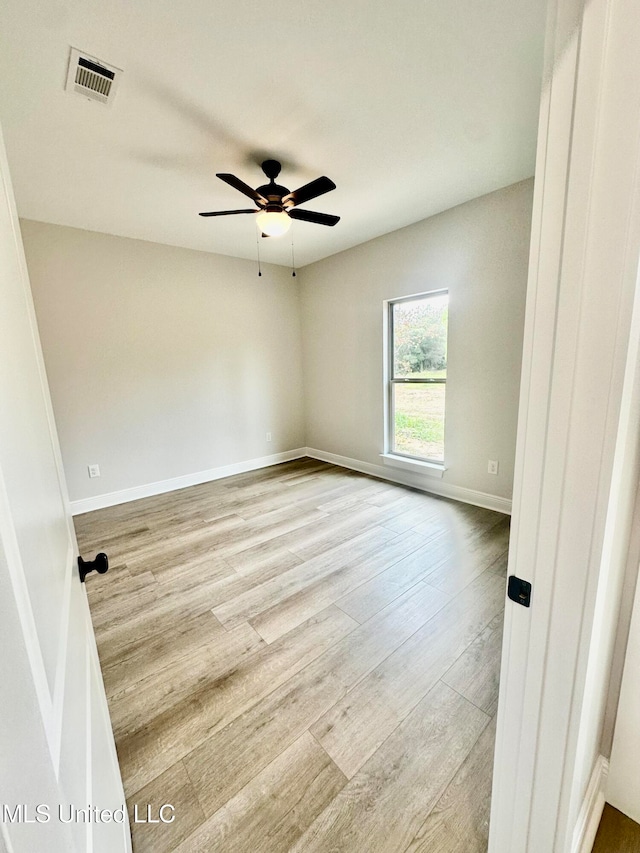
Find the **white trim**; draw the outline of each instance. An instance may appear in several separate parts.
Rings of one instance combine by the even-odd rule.
[[[402,297],[390,298],[383,301],[386,305],[405,302],[427,297],[434,297],[438,295],[447,294],[448,296],[449,290],[448,286],[443,288],[438,288],[428,291],[422,291]]]
[[[398,470],[391,473],[389,469],[383,466],[369,463],[316,449],[307,447],[306,456],[357,471],[382,479],[414,488],[418,490],[507,514],[511,513],[511,500],[502,497],[446,483],[436,482],[437,478],[411,472],[406,472]]]
[[[93,684],[91,668],[91,640],[86,644],[84,661],[85,679],[85,698],[84,696],[86,727],[85,731],[86,771],[86,794],[88,803],[94,802],[93,795],[93,736],[94,721],[92,703]],[[93,853],[93,823],[88,821],[86,827],[86,841],[87,853]],[[88,629],[90,620],[84,619]],[[92,636],[95,636],[92,628]],[[109,718],[109,727],[111,723]]]
[[[306,448],[298,448],[293,450],[245,461],[152,483],[125,489],[75,501],[71,501],[71,513],[76,515],[141,499],[228,477],[233,475],[263,468],[304,457],[306,453]]]
[[[607,759],[600,755],[597,759],[592,772],[588,787],[583,800],[574,830],[571,848],[571,853],[591,853],[605,804],[605,785],[609,770],[609,763]]]
[[[0,822],[0,837],[4,843],[5,850],[4,853],[14,853],[14,849],[9,835],[7,826],[4,822]]]
[[[54,751],[53,755],[56,778],[59,782],[61,767],[61,760],[63,717],[65,710],[64,701],[69,650],[69,628],[71,607],[72,585],[72,580],[75,576],[74,568],[75,556],[74,540],[69,539],[65,563],[66,569],[61,610],[59,642],[53,693],[53,731],[55,736]],[[65,503],[65,515],[67,515],[67,507]]]
[[[399,469],[392,473],[384,466],[364,462],[313,448],[303,447],[293,450],[212,469],[92,497],[71,502],[72,515],[76,515],[165,493],[302,458],[306,456],[420,490],[507,514],[511,514],[511,500],[502,497],[450,484],[430,482],[442,478],[445,468],[434,463],[426,463],[389,455],[381,454],[385,463]]]
[[[403,469],[417,473],[441,479],[446,469],[444,464],[422,460],[414,459],[391,453],[384,453],[379,455],[383,459],[383,464]]]
[[[96,712],[103,720],[108,732],[112,732],[112,726],[102,671],[100,664],[96,640],[87,599],[85,592],[82,606],[88,639],[87,650],[87,720],[93,720],[91,708],[95,708]],[[112,770],[119,788],[120,800],[123,804],[126,801],[114,738],[111,735],[108,739],[107,747],[112,764]],[[92,724],[88,729],[89,744],[88,742],[87,786],[88,802],[93,802],[93,778],[92,774],[93,746],[91,739]],[[122,825],[125,843],[124,853],[132,853],[132,843],[130,821],[127,809],[125,808],[125,819]],[[92,823],[87,827],[93,827]]]

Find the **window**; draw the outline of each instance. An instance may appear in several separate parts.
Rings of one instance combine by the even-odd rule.
[[[422,461],[444,463],[444,435],[447,357],[448,292],[441,290],[388,302],[388,401],[389,405],[387,447],[389,453]]]

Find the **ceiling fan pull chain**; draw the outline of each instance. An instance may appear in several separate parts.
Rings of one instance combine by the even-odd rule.
[[[257,231],[256,233],[256,243],[257,249],[258,271],[258,277],[262,277],[260,258],[259,241],[259,237]]]
[[[291,233],[291,238],[292,260],[292,277],[296,277],[295,258],[294,254],[294,250],[293,231]]]

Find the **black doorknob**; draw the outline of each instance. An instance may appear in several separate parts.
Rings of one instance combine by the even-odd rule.
[[[80,555],[78,558],[78,563],[80,580],[83,584],[85,581],[86,575],[95,570],[100,574],[106,573],[109,567],[108,558],[105,553],[98,553],[93,561],[85,561]]]

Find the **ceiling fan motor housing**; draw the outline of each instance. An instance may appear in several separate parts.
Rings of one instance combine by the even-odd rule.
[[[286,212],[286,208],[280,201],[272,202],[270,202],[266,207],[262,207],[262,211],[267,212],[275,213],[279,213]]]
[[[284,196],[288,195],[290,191],[285,187],[275,183],[271,183],[257,188],[257,192],[265,198],[266,198],[268,202],[278,204],[282,207],[282,200]],[[294,206],[292,202],[284,205],[289,207]]]

